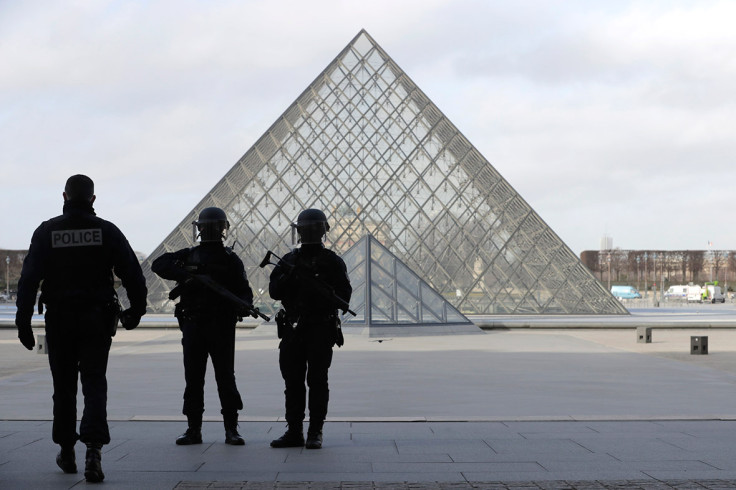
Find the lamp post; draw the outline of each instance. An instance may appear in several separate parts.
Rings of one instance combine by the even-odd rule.
[[[608,282],[607,282],[609,292],[611,289],[611,252],[609,251],[607,255],[608,268],[608,272],[607,276]]]
[[[726,257],[725,266],[724,281],[724,285],[723,292],[726,297],[728,297],[728,270],[729,260],[729,256],[727,253]]]
[[[648,298],[648,253],[646,252],[644,253],[645,271],[645,298]]]
[[[663,253],[661,259],[661,264],[660,268],[661,270],[660,293],[660,299],[663,303],[664,301],[664,289],[666,276],[665,273],[666,260],[667,256]]]
[[[637,269],[637,290],[640,290],[640,263],[641,257],[639,256],[636,257]]]
[[[657,291],[656,287],[657,271],[657,263],[656,265],[657,253],[655,252],[651,255],[653,255],[653,270],[654,274],[653,289],[653,300],[656,305],[657,299]]]
[[[9,301],[10,298],[9,287],[9,269],[10,257],[6,255],[5,263],[6,261],[6,295]]]

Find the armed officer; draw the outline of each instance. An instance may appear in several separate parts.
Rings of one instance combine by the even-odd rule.
[[[53,380],[53,415],[52,440],[62,447],[55,462],[66,473],[77,473],[74,447],[77,439],[86,444],[85,477],[88,482],[101,482],[104,478],[101,463],[101,447],[110,442],[106,411],[107,397],[106,372],[111,341],[119,318],[126,330],[135,328],[146,311],[147,290],[139,262],[123,233],[113,224],[96,216],[93,207],[95,199],[93,181],[85,175],[74,175],[67,180],[63,194],[64,201],[63,214],[42,223],[34,232],[28,254],[24,261],[18,288],[16,323],[20,342],[30,350],[35,344],[31,322],[40,283],[39,313],[46,307],[45,328],[48,357]],[[121,313],[114,287],[113,273],[121,279],[131,306]],[[78,377],[81,378],[84,406],[78,435],[76,430]]]
[[[223,209],[209,206],[201,211],[198,218],[193,224],[199,232],[200,245],[159,256],[152,264],[152,270],[162,278],[177,281],[177,285],[170,294],[171,299],[181,298],[175,309],[182,335],[185,384],[183,411],[187,418],[188,426],[187,431],[175,440],[178,445],[202,444],[201,426],[204,409],[204,392],[205,374],[208,356],[213,364],[225,430],[225,443],[232,445],[243,445],[244,441],[238,432],[238,411],[244,407],[237,387],[234,372],[235,328],[238,319],[246,314],[240,307],[198,281],[197,277],[205,277],[232,293],[248,305],[252,304],[253,296],[242,261],[229,247],[225,247],[223,243],[230,225]]]
[[[272,298],[281,301],[284,311],[278,320],[288,328],[282,329],[279,359],[280,370],[285,383],[285,415],[288,425],[286,434],[270,443],[273,448],[304,446],[309,449],[319,449],[322,445],[322,430],[327,413],[329,397],[328,372],[332,359],[334,344],[342,345],[342,341],[336,303],[323,293],[325,288],[314,287],[318,284],[325,286],[332,294],[349,303],[352,291],[345,264],[339,256],[324,246],[322,240],[330,228],[325,214],[319,209],[308,209],[300,212],[295,226],[301,246],[283,256],[270,275],[269,293]],[[303,433],[307,393],[305,378],[308,389],[309,423],[306,444]]]

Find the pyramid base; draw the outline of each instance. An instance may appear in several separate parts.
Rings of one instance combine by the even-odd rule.
[[[430,336],[458,335],[471,334],[484,334],[483,330],[471,323],[466,324],[426,324],[418,325],[414,324],[400,325],[388,325],[384,326],[372,325],[370,327],[363,325],[342,325],[343,332],[347,335],[355,335],[366,336],[370,338],[395,337]]]
[[[425,336],[461,335],[470,334],[486,334],[483,330],[474,324],[469,323],[467,324],[448,324],[414,325],[416,324],[379,326],[373,325],[369,327],[362,325],[342,325],[343,334],[354,336],[365,336],[371,338],[398,337]],[[254,333],[261,334],[266,334],[276,336],[276,327],[275,323],[265,322],[254,328]]]

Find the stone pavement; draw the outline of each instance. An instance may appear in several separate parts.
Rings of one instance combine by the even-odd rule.
[[[113,442],[104,448],[105,487],[118,489],[227,488],[343,488],[598,488],[602,487],[651,488],[704,486],[708,488],[736,487],[736,461],[734,448],[735,421],[617,421],[533,422],[329,422],[325,429],[325,445],[322,450],[272,449],[267,443],[284,428],[282,423],[244,422],[240,428],[247,441],[243,448],[224,445],[221,423],[205,423],[203,445],[182,447],[173,445],[173,438],[183,429],[181,422],[112,422]],[[50,421],[4,421],[0,430],[0,488],[70,488],[85,484],[82,473],[72,475],[62,474],[53,461],[57,450],[50,440]],[[83,446],[78,444],[78,464],[83,464]]]
[[[345,347],[336,350],[331,375],[331,402],[323,450],[271,449],[268,443],[283,432],[283,388],[277,365],[277,340],[269,329],[238,330],[235,374],[247,408],[239,426],[247,441],[244,447],[225,446],[213,374],[208,372],[203,445],[179,447],[173,441],[186,427],[180,412],[183,378],[178,330],[145,328],[119,332],[113,343],[109,368],[109,411],[112,441],[103,451],[106,488],[166,489],[179,488],[598,488],[734,488],[736,480],[736,331],[725,329],[654,329],[652,344],[637,343],[633,329],[548,329],[493,330],[473,335],[378,338],[348,334]],[[0,329],[0,489],[86,487],[82,473],[66,476],[54,464],[57,447],[51,441],[51,385],[46,356],[23,350],[11,329]],[[708,335],[711,352],[706,357],[689,354],[690,335]],[[83,465],[83,445],[77,445],[77,464]]]

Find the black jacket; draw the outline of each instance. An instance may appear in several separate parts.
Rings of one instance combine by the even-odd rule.
[[[311,276],[320,280],[333,290],[335,295],[349,303],[352,291],[345,263],[337,254],[320,244],[308,244],[287,253],[273,270],[270,276],[269,293],[273,299],[279,300],[290,315],[302,317],[314,317],[331,315],[337,313],[337,305],[321,294],[307,281],[298,277]],[[298,268],[299,272],[295,273],[294,267]]]
[[[152,271],[164,279],[175,280],[182,286],[180,303],[183,307],[193,310],[203,311],[209,313],[224,312],[235,314],[239,309],[228,300],[194,281],[188,280],[190,274],[202,274],[208,276],[247,303],[252,304],[253,296],[242,261],[229,247],[225,247],[221,242],[203,242],[198,246],[181,250],[174,252],[166,253],[155,259],[152,264]]]
[[[62,215],[43,222],[34,232],[28,254],[25,258],[18,286],[17,311],[16,320],[22,324],[30,324],[38,289],[41,283],[42,301],[51,308],[58,307],[76,307],[103,306],[111,301],[115,296],[113,273],[120,278],[126,290],[132,309],[140,315],[145,314],[147,290],[144,277],[138,260],[124,235],[114,224],[96,216],[90,202],[66,201]]]

